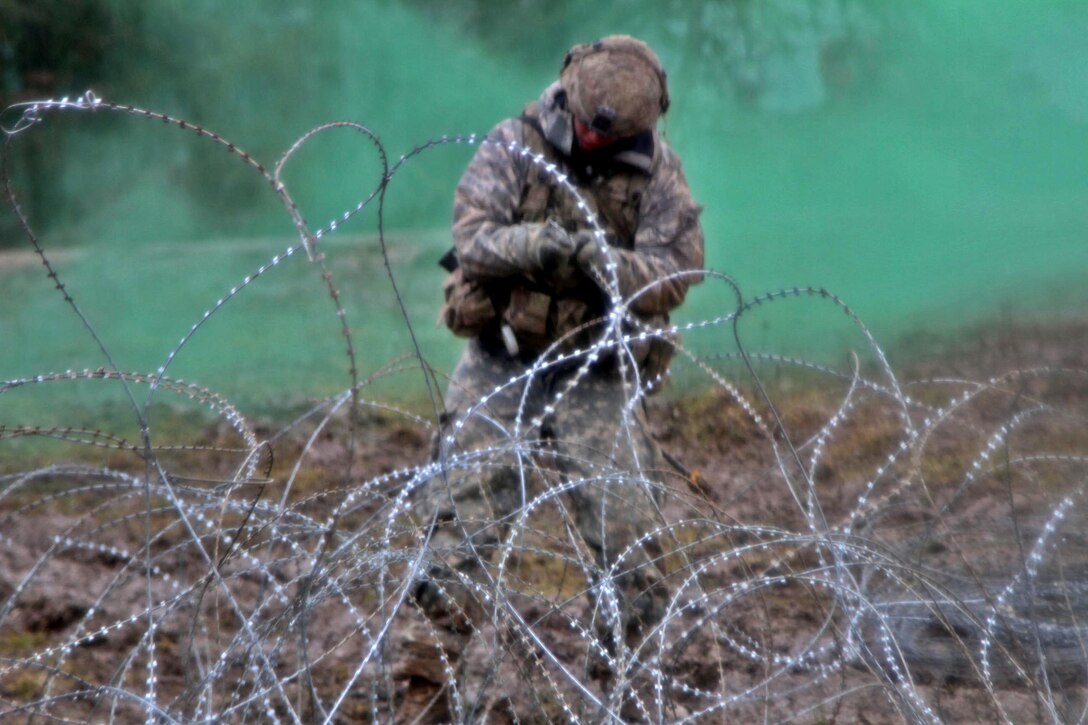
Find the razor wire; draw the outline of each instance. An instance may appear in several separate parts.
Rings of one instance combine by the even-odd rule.
[[[558,342],[451,423],[441,453],[375,471],[365,437],[400,427],[439,436],[440,382],[416,338],[392,265],[381,212],[401,168],[440,146],[496,143],[476,134],[429,139],[391,163],[380,137],[361,124],[335,121],[306,132],[270,168],[219,134],[179,118],[86,95],[20,105],[6,137],[2,170],[5,194],[46,274],[107,362],[100,368],[36,374],[0,382],[0,393],[87,382],[122,385],[139,438],[82,426],[40,427],[0,420],[0,446],[19,438],[50,439],[80,452],[0,473],[0,712],[5,718],[167,722],[455,721],[708,722],[757,716],[770,721],[938,722],[965,719],[1071,722],[1084,720],[1088,648],[1088,536],[1085,532],[1087,370],[1022,367],[993,378],[901,380],[878,341],[847,303],[824,288],[790,288],[746,299],[732,278],[712,271],[694,272],[720,297],[722,313],[712,319],[649,328],[627,311],[643,289],[624,299],[610,260],[601,281],[611,298],[611,313],[591,344],[573,350]],[[219,145],[263,179],[290,219],[298,238],[216,299],[151,373],[122,370],[64,282],[23,212],[8,175],[11,145],[59,112],[129,114]],[[542,443],[542,419],[525,404],[531,383],[555,369],[576,371],[546,402],[545,411],[566,405],[601,358],[614,357],[625,370],[625,404],[613,413],[630,435],[635,413],[665,380],[639,380],[631,348],[651,338],[675,345],[674,368],[695,379],[719,410],[758,456],[725,485],[726,472],[597,465],[588,479],[556,480]],[[313,264],[344,339],[348,385],[275,431],[265,431],[219,391],[169,376],[179,352],[200,343],[202,327],[282,264]],[[503,457],[519,459],[523,476],[546,484],[525,490],[496,545],[478,551],[483,575],[434,580],[441,593],[467,588],[475,609],[466,646],[452,653],[409,596],[434,554],[419,498],[454,472],[478,472]],[[322,241],[371,204],[377,204],[377,235],[387,277],[410,341],[411,353],[374,371],[361,370],[335,267],[321,252]],[[306,220],[280,173],[311,138],[334,129],[350,129],[372,144],[382,172],[357,205],[315,231]],[[749,349],[740,324],[767,307],[789,303],[838,308],[863,343],[846,369]],[[643,514],[654,523],[602,570],[578,534],[568,494],[595,487],[642,487],[663,503]],[[654,568],[668,587],[666,615],[629,642],[618,631],[617,581],[639,568]],[[172,443],[148,425],[151,404],[169,395],[196,405],[225,425],[210,442]],[[457,435],[468,422],[486,420],[491,399],[520,390],[521,406],[501,445],[462,451]],[[791,400],[769,383],[767,372],[800,372],[828,395],[811,421],[791,415]],[[434,691],[397,671],[405,652],[398,635],[415,627],[444,682]],[[374,382],[407,375],[430,402],[432,417],[399,409],[369,392]],[[526,147],[507,147],[576,199],[606,256],[605,236],[569,178]],[[707,355],[681,345],[678,335],[715,335],[718,351]],[[698,457],[699,441],[675,444]],[[634,448],[620,435],[614,451]]]

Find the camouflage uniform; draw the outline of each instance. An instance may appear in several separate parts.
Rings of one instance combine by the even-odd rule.
[[[703,267],[703,236],[698,220],[700,208],[692,199],[677,156],[652,129],[599,151],[584,153],[577,149],[564,87],[556,82],[519,117],[498,124],[478,150],[456,189],[453,230],[458,268],[447,281],[444,320],[455,333],[471,338],[449,384],[441,440],[443,460],[453,461],[444,481],[431,483],[427,517],[437,523],[431,534],[435,558],[478,579],[518,511],[547,485],[571,483],[568,509],[582,539],[596,557],[598,583],[628,545],[658,524],[654,516],[660,491],[654,479],[660,455],[649,433],[638,390],[666,368],[673,342],[660,336],[616,352],[616,346],[600,350],[597,360],[584,369],[585,357],[549,365],[540,358],[546,349],[561,353],[599,341],[611,299],[599,279],[560,260],[552,269],[532,262],[533,247],[554,228],[585,238],[591,226],[577,199],[550,176],[545,165],[551,163],[572,182],[605,232],[615,261],[619,295],[629,302],[630,323],[660,330],[697,276],[677,274]],[[616,581],[621,615],[628,630],[658,620],[665,600],[649,562],[653,552],[641,548],[621,563]],[[421,593],[425,608],[438,609],[436,590]],[[543,165],[520,152],[523,147],[544,158]],[[525,372],[536,363],[541,367],[531,376]]]

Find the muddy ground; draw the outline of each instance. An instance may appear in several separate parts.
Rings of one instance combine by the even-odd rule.
[[[251,448],[229,420],[207,428],[148,463],[139,451],[81,446],[75,457],[50,456],[6,469],[39,473],[0,480],[0,719],[131,720],[158,702],[162,721],[212,719],[438,722],[450,719],[497,722],[603,721],[607,710],[624,720],[857,722],[1078,720],[1083,705],[1082,586],[1088,572],[1082,495],[1088,466],[1088,321],[990,330],[963,344],[942,343],[898,367],[893,381],[873,363],[854,376],[756,362],[766,391],[734,367],[738,387],[657,396],[648,405],[656,437],[673,459],[659,474],[669,489],[660,513],[667,531],[659,564],[676,605],[663,627],[630,638],[630,669],[602,667],[592,632],[593,605],[577,545],[564,536],[563,505],[543,506],[505,564],[501,606],[477,591],[485,616],[452,647],[413,607],[404,587],[419,547],[404,483],[430,455],[432,432],[425,421],[366,407],[354,432],[342,415],[320,428],[310,419],[284,431],[281,424],[255,423],[252,436],[271,443]],[[420,632],[431,668],[404,668],[405,632]],[[1024,620],[1035,625],[1029,637],[1004,636]],[[140,482],[162,476],[174,487],[150,491]],[[101,442],[82,431],[52,435]],[[904,614],[907,599],[931,604]]]

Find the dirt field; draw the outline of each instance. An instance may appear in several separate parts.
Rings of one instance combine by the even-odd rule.
[[[287,429],[225,420],[174,450],[158,449],[153,466],[134,451],[81,446],[77,465],[48,458],[0,481],[0,717],[38,721],[42,714],[82,720],[259,720],[552,722],[622,720],[860,722],[939,721],[1076,721],[1083,716],[1085,579],[1088,569],[1083,493],[1088,459],[1088,322],[993,331],[962,347],[946,346],[906,365],[894,383],[875,368],[854,379],[808,370],[769,373],[770,363],[757,363],[770,399],[742,380],[739,396],[722,387],[697,396],[652,398],[648,406],[658,440],[675,460],[655,476],[665,482],[656,565],[671,595],[664,621],[603,650],[593,622],[603,615],[577,541],[570,539],[565,498],[555,494],[527,513],[474,595],[483,615],[453,644],[412,605],[407,584],[417,569],[421,536],[411,517],[433,433],[424,421],[366,406],[354,431],[344,415],[308,418]],[[431,667],[403,667],[414,646]],[[51,435],[111,444],[87,431]]]

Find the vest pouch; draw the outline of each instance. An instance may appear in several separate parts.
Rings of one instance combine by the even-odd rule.
[[[466,281],[463,276],[461,268],[459,267],[448,275],[443,284],[443,293],[445,302],[439,313],[439,322],[445,324],[455,335],[469,338],[479,336],[497,315],[493,302],[481,283],[474,280]]]
[[[654,384],[649,391],[650,394],[660,391],[665,385],[668,379],[663,377],[666,373],[674,356],[676,347],[680,342],[679,335],[670,334],[663,336],[656,336],[649,341],[645,357],[642,362],[640,372],[642,379],[643,385]]]
[[[539,352],[546,348],[554,339],[549,333],[548,323],[553,301],[553,296],[516,285],[510,292],[509,301],[503,314],[503,319],[514,332],[520,348],[524,351]]]
[[[655,330],[654,334],[646,339],[633,339],[630,347],[634,358],[638,365],[643,385],[654,384],[648,393],[652,394],[662,389],[667,381],[665,377],[677,346],[681,344],[681,337],[678,333],[666,331],[669,326],[669,319],[667,315],[654,315],[642,319],[641,329]]]
[[[571,350],[584,347],[589,343],[592,331],[589,326],[584,326],[589,317],[589,306],[581,300],[574,297],[564,297],[558,299],[556,303],[555,332],[554,338],[561,341],[560,345],[565,350]]]

